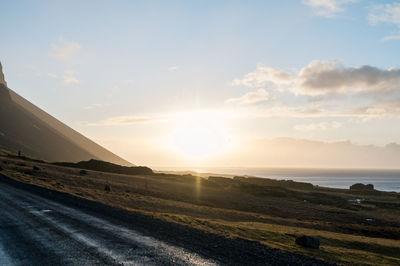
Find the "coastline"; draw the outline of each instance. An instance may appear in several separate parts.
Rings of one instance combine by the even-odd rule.
[[[307,168],[265,168],[225,167],[196,167],[154,167],[155,170],[162,172],[196,173],[202,176],[220,175],[230,177],[237,175],[250,176],[282,180],[290,180],[310,183],[314,185],[332,188],[347,189],[355,183],[364,183],[373,184],[377,190],[400,193],[400,169],[361,169]]]

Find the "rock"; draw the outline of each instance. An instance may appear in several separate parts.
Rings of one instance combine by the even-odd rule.
[[[0,165],[0,171],[4,170]]]
[[[85,170],[80,170],[79,174],[82,175],[86,175],[89,173]]]
[[[302,236],[297,238],[296,239],[296,244],[297,244],[304,247],[308,248],[319,249],[320,242],[318,238],[314,237],[306,236]]]
[[[1,61],[0,63],[0,83],[6,86],[7,88],[7,83],[6,83],[2,68]]]
[[[374,186],[371,184],[369,184],[365,185],[361,183],[358,183],[354,184],[350,186],[350,190],[357,190],[372,191],[374,190]]]
[[[374,188],[373,184],[368,184],[365,186],[366,190],[374,190]]]
[[[104,188],[104,191],[109,192],[111,191],[111,186],[108,184],[106,184]]]
[[[38,171],[40,170],[40,168],[36,166],[33,166],[33,170]]]

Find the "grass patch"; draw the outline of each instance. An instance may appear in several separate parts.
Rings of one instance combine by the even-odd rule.
[[[88,169],[82,174],[81,169],[49,164],[45,162],[8,155],[0,150],[0,165],[3,169],[2,173],[20,181],[34,184],[132,211],[138,212],[171,222],[177,223],[231,238],[243,238],[256,241],[282,250],[300,253],[316,257],[327,261],[355,265],[400,265],[400,213],[398,209],[400,202],[399,193],[379,192],[363,192],[338,189],[315,188],[310,190],[309,185],[280,182],[274,187],[275,182],[260,182],[255,179],[247,180],[242,178],[230,179],[214,178],[210,179],[189,175],[163,174],[131,175],[101,172]],[[306,235],[318,237],[322,243],[319,250],[306,249],[295,244],[296,236]],[[106,183],[112,187],[111,191],[104,191]],[[39,167],[40,171],[33,171],[33,166]],[[354,199],[361,199],[359,203]]]

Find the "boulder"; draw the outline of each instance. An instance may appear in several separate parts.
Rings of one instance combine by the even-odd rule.
[[[88,174],[87,170],[80,170],[79,173],[81,175],[87,175]]]
[[[111,186],[108,184],[106,184],[104,188],[104,191],[109,192],[111,191]]]
[[[373,184],[368,184],[365,186],[366,190],[374,190],[374,188]]]
[[[303,247],[317,249],[319,249],[320,243],[319,239],[315,237],[307,236],[300,236],[302,237],[297,237],[295,241],[296,243],[297,244]]]

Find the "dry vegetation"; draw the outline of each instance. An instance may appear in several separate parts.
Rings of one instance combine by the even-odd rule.
[[[5,151],[0,151],[0,160],[1,172],[16,180],[34,184],[132,211],[144,213],[160,219],[182,224],[229,237],[239,237],[257,241],[281,249],[314,256],[332,262],[347,264],[400,265],[400,194],[382,192],[353,192],[349,190],[328,189],[324,188],[302,189],[262,186],[243,182],[218,179],[211,181],[201,177],[168,174],[130,175],[114,174],[59,166],[16,156],[11,156]],[[305,249],[295,244],[295,238],[301,235],[317,236],[322,242],[319,250]],[[110,185],[111,191],[104,191],[106,184]],[[360,203],[352,202],[356,199],[361,199]]]

